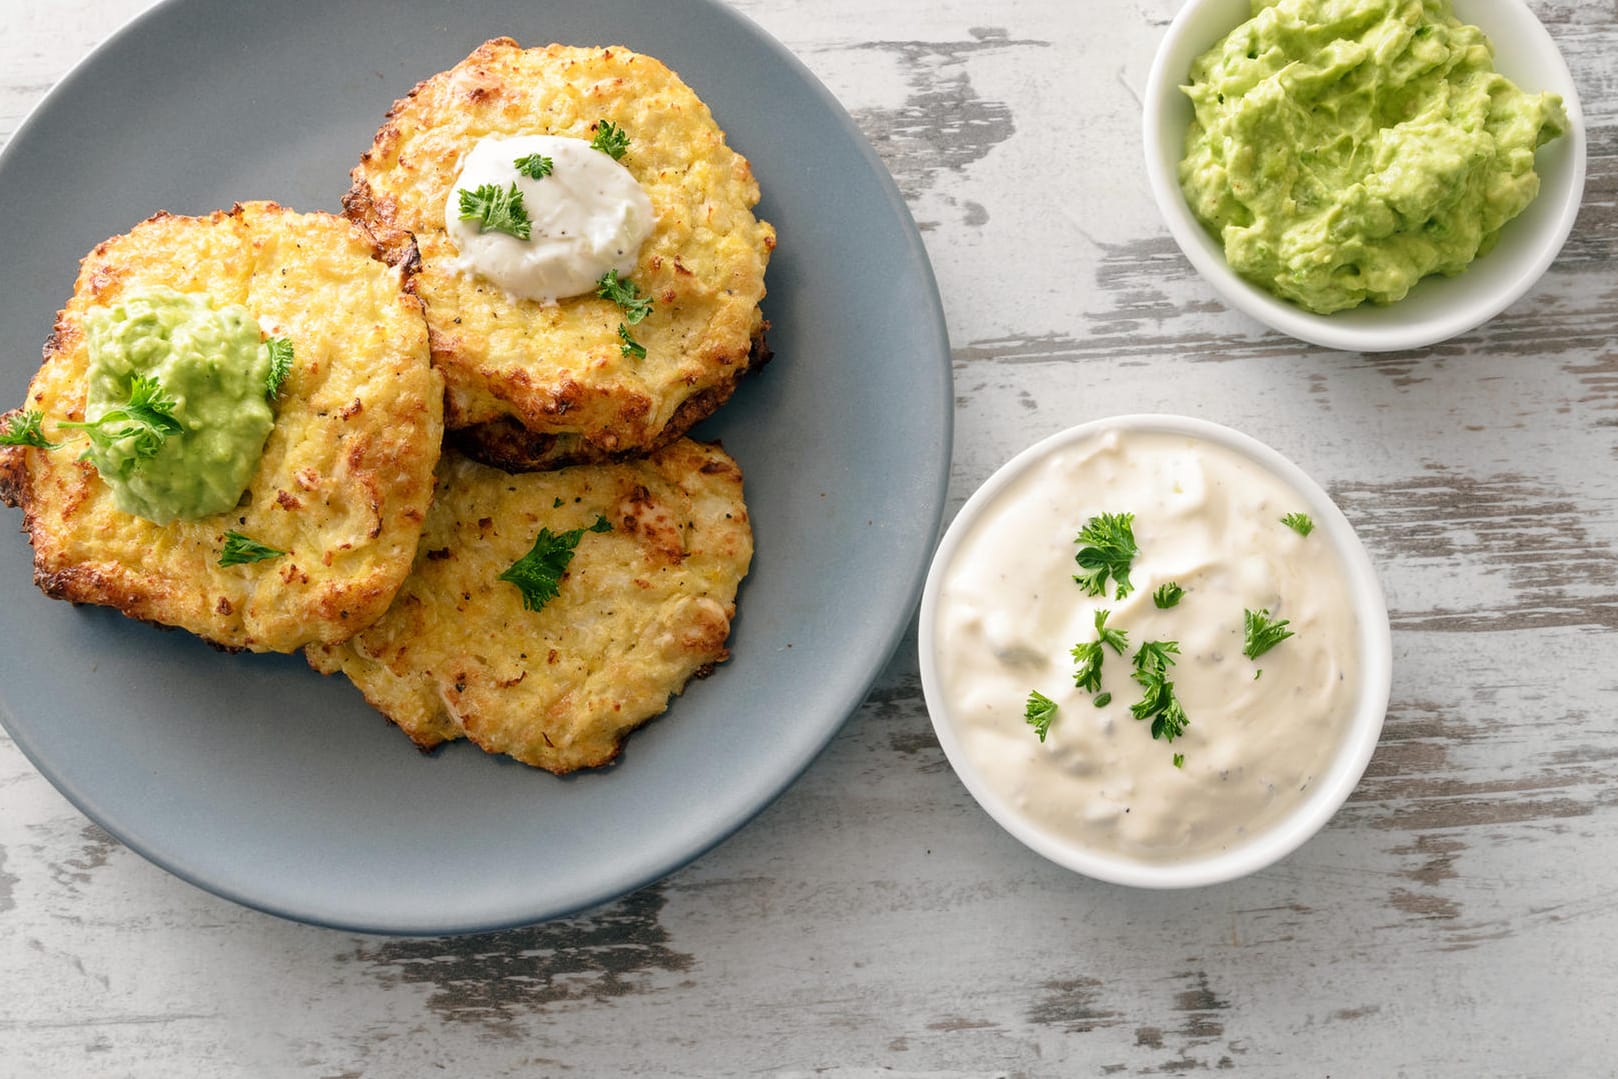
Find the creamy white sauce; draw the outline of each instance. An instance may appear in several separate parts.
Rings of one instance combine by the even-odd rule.
[[[600,277],[612,268],[625,277],[633,271],[641,247],[656,222],[651,201],[633,175],[615,159],[581,139],[557,136],[534,135],[480,139],[462,160],[459,175],[447,194],[444,210],[445,227],[459,254],[452,267],[494,283],[512,296],[551,305],[561,298],[593,292]],[[479,221],[461,219],[460,191],[492,184],[503,190],[516,183],[532,225],[527,241],[498,231],[479,232]],[[551,158],[553,171],[538,181],[518,171],[514,162],[535,153]]]
[[[1071,443],[1026,470],[986,505],[944,568],[935,609],[933,655],[957,739],[991,789],[1042,831],[1097,851],[1142,862],[1186,861],[1223,852],[1274,825],[1309,794],[1345,737],[1357,701],[1359,636],[1347,571],[1330,539],[1319,528],[1304,538],[1279,520],[1288,513],[1308,510],[1301,495],[1246,455],[1210,442],[1171,433],[1113,430]],[[1133,513],[1138,554],[1129,573],[1135,590],[1120,602],[1110,579],[1104,597],[1090,597],[1074,580],[1077,535],[1089,518],[1104,513]],[[1130,675],[1140,642],[1177,640],[1181,652],[1168,675],[1191,723],[1173,743],[1157,740],[1129,708],[1142,694]],[[1095,640],[1095,611],[1110,609],[1108,627],[1129,633],[1126,654],[1105,653],[1101,690],[1113,696],[1103,708],[1074,684],[1073,645]],[[1295,633],[1255,660],[1244,657],[1244,609],[1267,609]],[[1023,713],[1031,689],[1058,702],[1056,715],[1043,744]],[[1186,590],[1178,606],[1159,611],[1151,593],[1170,580]]]

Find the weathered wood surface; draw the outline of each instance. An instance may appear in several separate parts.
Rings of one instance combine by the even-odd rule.
[[[389,940],[312,929],[243,910],[163,874],[80,816],[0,736],[0,1074],[132,1076],[506,1074],[1088,1075],[1241,1070],[1277,1076],[1608,1075],[1617,1073],[1618,761],[1618,346],[1618,13],[1610,2],[1531,0],[1563,48],[1583,95],[1592,152],[1585,204],[1571,242],[1542,285],[1490,326],[1432,350],[1364,358],[1300,346],[1224,309],[1175,250],[1146,193],[1137,137],[1139,88],[1176,0],[744,0],[738,6],[795,50],[848,107],[883,154],[924,231],[949,314],[959,398],[951,505],[1032,438],[1105,413],[1170,409],[1229,423],[1273,443],[1322,480],[1362,532],[1384,577],[1394,626],[1396,671],[1387,728],[1366,780],[1325,832],[1280,866],[1234,885],[1157,895],[1086,882],[1026,852],[978,811],[945,763],[923,711],[911,639],[823,758],[760,819],[685,871],[608,907],[560,923],[464,940]],[[55,79],[145,0],[0,0],[0,141]]]

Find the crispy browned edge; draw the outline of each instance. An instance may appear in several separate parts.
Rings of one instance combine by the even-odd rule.
[[[368,182],[363,178],[362,170],[377,148],[397,141],[402,136],[395,122],[402,107],[421,92],[429,83],[448,72],[441,72],[415,84],[404,97],[395,100],[386,113],[371,145],[362,152],[359,163],[350,172],[351,186],[341,199],[345,216],[365,228],[379,245],[384,259],[391,263],[411,259],[419,267],[419,253],[413,233],[393,226],[395,205],[392,199],[377,200]],[[515,39],[503,36],[486,41],[460,63],[496,46],[522,47]]]
[[[35,556],[34,583],[49,597],[75,603],[89,603],[114,607],[132,618],[163,629],[176,628],[141,615],[135,607],[143,598],[122,590],[91,566],[73,565],[54,573],[44,572]],[[23,511],[22,531],[37,552],[36,534],[41,527],[33,511],[28,454],[42,452],[29,447],[0,446],[0,502]],[[415,294],[414,274],[421,263],[412,237],[390,257],[384,257],[384,249],[365,222],[347,219],[370,240],[372,257],[400,269],[402,290],[424,313],[422,302]],[[68,348],[77,330],[66,321],[66,307],[58,311],[53,328],[42,349],[42,367]],[[197,632],[197,636],[221,652],[244,652],[244,647],[222,643]],[[99,243],[80,263],[105,255],[110,243],[122,237],[112,237]],[[134,227],[179,216],[165,210],[159,210]],[[0,427],[25,410],[26,405],[0,414]],[[238,201],[227,211],[213,211],[233,217],[241,214],[243,207]],[[272,201],[263,204],[276,210],[297,212]],[[92,468],[86,463],[73,467]]]
[[[747,362],[733,367],[723,382],[700,391],[684,400],[650,445],[623,450],[609,450],[574,434],[557,434],[534,432],[512,417],[445,431],[447,440],[461,452],[479,462],[513,472],[549,470],[579,464],[608,463],[642,458],[667,446],[684,436],[692,426],[714,413],[730,399],[744,374],[762,369],[773,355],[765,339],[769,324],[764,322],[752,340]]]

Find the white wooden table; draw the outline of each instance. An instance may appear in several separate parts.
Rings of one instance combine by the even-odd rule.
[[[1591,153],[1586,202],[1569,246],[1541,285],[1487,328],[1425,352],[1366,357],[1300,347],[1223,308],[1174,248],[1147,195],[1137,138],[1139,89],[1176,0],[743,0],[737,5],[800,55],[852,112],[891,168],[925,234],[949,315],[958,398],[951,508],[1017,448],[1082,419],[1129,411],[1178,411],[1230,424],[1272,443],[1321,480],[1360,530],[1383,574],[1393,623],[1396,672],[1386,730],[1366,780],[1326,831],[1277,867],[1238,883],[1184,893],[1149,894],[1089,882],[1046,863],[1005,836],[971,801],[941,756],[921,702],[912,635],[830,749],[770,810],[696,864],[615,904],[559,923],[466,939],[382,939],[314,929],[247,911],[165,875],[83,818],[0,737],[0,1076],[792,1075],[1096,1075],[1242,1070],[1275,1076],[1612,1075],[1618,1067],[1618,342],[1618,14],[1610,0],[1530,0],[1563,48],[1584,97]],[[57,77],[148,0],[0,0],[0,142]]]

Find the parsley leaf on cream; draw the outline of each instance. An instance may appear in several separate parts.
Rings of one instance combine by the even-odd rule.
[[[1149,669],[1162,672],[1175,663],[1173,656],[1179,654],[1178,642],[1173,641],[1150,641],[1142,643],[1134,659],[1136,670]]]
[[[1290,624],[1289,620],[1271,618],[1267,608],[1256,611],[1244,608],[1244,621],[1245,641],[1242,653],[1250,659],[1255,659],[1267,652],[1281,642],[1295,634],[1285,628]]]
[[[1135,669],[1131,677],[1143,688],[1143,698],[1131,706],[1131,711],[1137,720],[1151,720],[1152,738],[1171,742],[1182,734],[1190,722],[1167,677],[1167,669],[1175,663],[1173,656],[1179,653],[1178,642],[1168,641],[1143,642],[1134,659]]]
[[[498,231],[526,241],[531,238],[531,222],[520,190],[514,181],[506,190],[494,184],[482,184],[474,190],[458,189],[460,220],[477,220],[479,232]]]
[[[1100,641],[1080,643],[1072,648],[1071,654],[1078,666],[1074,676],[1076,687],[1094,693],[1100,686],[1101,674],[1104,652]]]
[[[1071,651],[1071,656],[1079,666],[1075,674],[1075,686],[1093,693],[1099,688],[1104,654],[1104,646],[1111,647],[1117,655],[1122,655],[1128,646],[1127,632],[1106,627],[1106,623],[1111,611],[1104,609],[1095,611],[1094,624],[1098,636],[1097,640],[1076,645]]]
[[[1103,513],[1088,520],[1075,541],[1081,547],[1075,558],[1083,572],[1073,578],[1092,596],[1104,595],[1109,575],[1115,584],[1115,598],[1121,600],[1131,593],[1133,588],[1128,576],[1131,564],[1138,551],[1132,530],[1134,515],[1130,513],[1115,514]]]
[[[1153,596],[1154,606],[1159,609],[1167,609],[1175,607],[1180,601],[1184,594],[1184,589],[1175,582],[1167,582],[1154,591]]]
[[[530,551],[499,575],[497,579],[514,584],[521,594],[524,609],[538,611],[559,594],[560,583],[585,532],[609,532],[612,527],[605,517],[600,515],[589,528],[581,528],[558,534],[542,527]]]
[[[518,172],[534,180],[539,180],[553,173],[554,163],[550,157],[536,153],[515,159],[513,163]]]
[[[1307,537],[1313,530],[1315,526],[1312,520],[1307,514],[1300,512],[1292,512],[1281,518],[1282,523],[1297,532],[1300,536]]]
[[[1094,625],[1098,635],[1099,642],[1110,646],[1117,655],[1123,655],[1128,646],[1127,631],[1107,628],[1105,624],[1111,612],[1103,608],[1095,613]]]
[[[1057,709],[1056,703],[1037,691],[1031,691],[1025,705],[1025,721],[1034,727],[1040,741],[1044,742]]]

